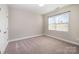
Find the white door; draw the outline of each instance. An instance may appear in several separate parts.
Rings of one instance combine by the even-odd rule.
[[[1,53],[3,53],[7,44],[8,34],[8,20],[7,15],[8,17],[7,13],[8,13],[6,5],[0,5],[0,49]]]

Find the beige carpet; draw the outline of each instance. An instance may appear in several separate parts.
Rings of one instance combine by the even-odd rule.
[[[71,44],[69,44],[65,42],[58,40],[54,38],[51,38],[47,36],[38,36],[40,37],[36,37],[22,40],[18,41],[12,42],[9,43],[6,49],[5,54],[68,54],[79,53],[78,51],[79,51],[78,48],[79,50],[79,47]]]

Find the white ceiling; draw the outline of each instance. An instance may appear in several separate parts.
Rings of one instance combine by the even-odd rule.
[[[39,14],[45,14],[49,12],[53,11],[57,8],[60,8],[67,5],[65,4],[45,4],[45,5],[41,7],[37,4],[11,4],[13,5],[9,5],[9,7],[20,8],[20,9],[29,10],[31,12]]]

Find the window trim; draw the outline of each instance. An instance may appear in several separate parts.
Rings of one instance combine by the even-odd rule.
[[[60,15],[62,14],[72,12],[70,11],[65,11],[67,12],[62,12],[54,14],[50,16],[47,17],[50,17]]]
[[[51,17],[59,15],[66,13],[69,13],[69,17],[68,24],[68,31],[64,31],[54,30],[49,30],[49,24],[47,21],[48,27],[47,25],[48,31],[53,31],[64,32],[70,32],[70,15],[71,17],[70,12],[72,11],[67,11],[65,12],[59,13],[54,15],[48,16],[48,18]],[[55,28],[56,30],[56,25]],[[48,21],[48,19],[46,20]]]

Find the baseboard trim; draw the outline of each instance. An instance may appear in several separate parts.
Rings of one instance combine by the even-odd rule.
[[[8,42],[19,41],[17,40],[22,40],[34,37],[41,36],[44,34],[39,34],[37,35],[29,36],[18,38],[10,40],[8,40]]]
[[[79,43],[77,42],[72,41],[65,39],[58,37],[53,36],[46,34],[45,35],[47,36],[58,39],[59,40],[60,40],[73,44],[79,46]]]

